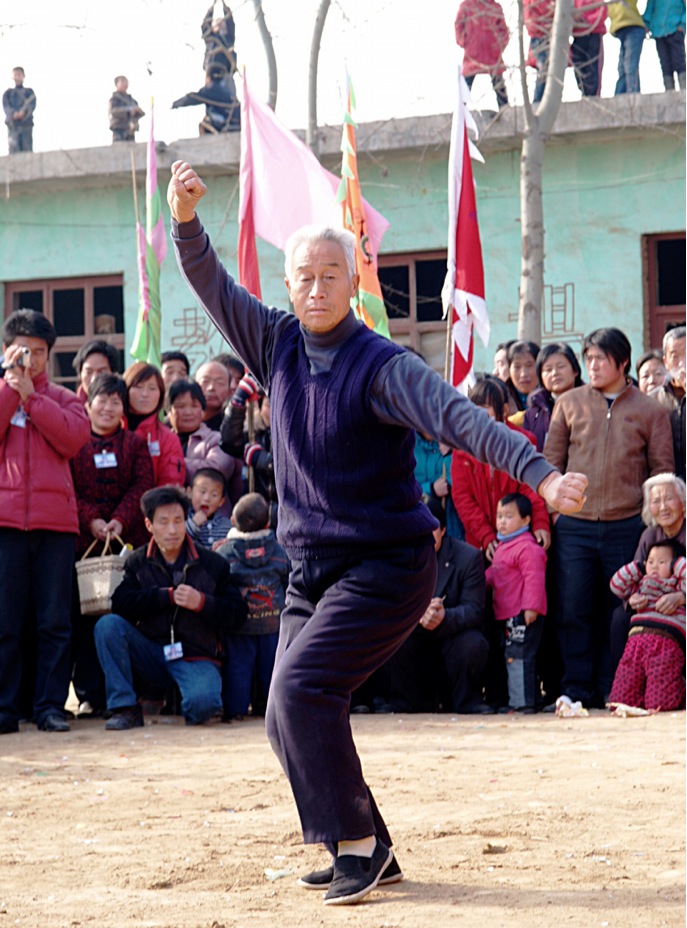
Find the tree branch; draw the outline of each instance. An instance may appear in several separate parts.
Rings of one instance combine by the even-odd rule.
[[[321,0],[316,16],[311,45],[309,67],[308,90],[308,122],[306,136],[306,142],[313,152],[318,156],[319,146],[319,141],[317,137],[317,86],[318,62],[321,39],[327,14],[331,0]]]
[[[552,27],[550,55],[544,95],[539,105],[537,113],[540,131],[546,136],[553,127],[561,105],[565,72],[568,65],[570,38],[572,30],[573,16],[573,0],[555,0],[554,15]]]
[[[274,110],[276,106],[278,86],[278,80],[276,58],[271,35],[267,27],[262,6],[262,0],[253,0],[256,13],[256,19],[258,27],[265,49],[267,57],[269,80],[269,87],[268,106]]]

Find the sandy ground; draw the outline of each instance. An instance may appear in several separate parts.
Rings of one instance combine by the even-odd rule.
[[[285,780],[270,751],[261,719],[191,728],[160,718],[133,732],[104,732],[101,720],[77,720],[69,734],[38,733],[33,725],[0,739],[0,928],[18,925],[27,928],[123,928],[288,928],[320,926],[355,928],[577,928],[655,928],[685,925],[685,713],[621,720],[598,711],[586,719],[558,719],[552,716],[355,716],[353,723],[366,775],[389,822],[406,881],[375,892],[357,907],[324,907],[321,894],[298,888],[295,875],[326,863],[322,849],[302,846],[295,809]]]

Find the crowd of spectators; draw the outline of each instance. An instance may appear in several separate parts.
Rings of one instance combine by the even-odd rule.
[[[43,314],[21,309],[7,318],[3,334],[4,376],[0,381],[0,494],[0,579],[7,603],[0,616],[0,733],[17,732],[20,720],[33,720],[44,731],[69,730],[65,705],[71,682],[82,714],[104,717],[106,729],[122,730],[143,724],[144,711],[182,714],[188,724],[264,712],[289,571],[288,559],[276,540],[277,514],[268,398],[238,359],[227,354],[203,363],[191,378],[188,359],[181,351],[164,352],[160,368],[138,360],[119,375],[117,354],[105,340],[93,339],[76,354],[77,393],[50,384],[46,373],[55,330]],[[569,345],[511,341],[497,346],[493,373],[480,375],[468,398],[510,429],[522,431],[560,471],[584,472],[589,478],[586,506],[575,516],[551,515],[534,491],[460,450],[452,451],[417,433],[416,476],[439,527],[434,534],[438,573],[435,595],[419,625],[388,664],[353,697],[352,711],[534,712],[550,707],[561,694],[592,708],[627,699],[651,709],[680,708],[684,701],[685,597],[685,327],[668,330],[662,347],[641,355],[631,379],[631,346],[621,330],[604,327],[585,337],[580,362]],[[98,556],[115,538],[125,549],[124,579],[113,595],[111,612],[101,616],[82,615],[75,566],[82,557]]]
[[[685,89],[685,0],[647,0],[642,14],[638,8],[638,0],[617,0],[613,2],[575,0],[569,58],[580,92],[587,97],[600,95],[604,56],[602,40],[607,31],[620,42],[616,94],[640,92],[639,63],[646,37],[654,39],[665,90]],[[199,124],[200,136],[240,131],[240,108],[233,76],[237,69],[234,17],[231,10],[224,2],[222,16],[214,17],[214,4],[210,6],[202,21],[201,35],[205,48],[203,67],[205,78],[202,86],[185,94],[173,102],[172,109],[203,105],[206,111]],[[504,77],[506,70],[503,55],[511,37],[501,4],[495,0],[462,0],[455,19],[455,40],[464,52],[462,72],[470,89],[477,75],[484,74],[490,76],[499,109],[508,106],[509,100]],[[524,23],[530,42],[526,64],[535,68],[537,75],[533,95],[535,104],[542,99],[548,71],[554,8],[554,0],[524,0]],[[33,150],[33,114],[37,103],[34,90],[24,86],[25,72],[21,66],[12,70],[13,86],[3,93],[3,106],[8,133],[10,154]],[[109,123],[113,143],[135,141],[140,119],[146,114],[131,94],[126,76],[120,74],[114,78],[115,90],[108,102]]]
[[[198,90],[187,93],[173,102],[172,109],[191,106],[204,105],[205,112],[199,124],[199,134],[203,136],[238,131],[240,127],[240,108],[233,76],[237,69],[237,59],[235,47],[235,25],[232,11],[226,3],[222,3],[222,16],[214,16],[214,2],[208,9],[202,21],[201,34],[204,45],[203,69],[205,76],[204,83]],[[5,91],[2,99],[5,121],[8,131],[8,154],[33,151],[33,116],[36,106],[36,93],[24,85],[25,73],[23,67],[14,67],[12,71],[13,86]],[[128,77],[120,74],[114,78],[115,89],[108,102],[108,119],[113,143],[136,141],[140,120],[146,114],[129,91]]]
[[[607,31],[619,42],[618,75],[614,95],[640,92],[639,64],[645,41],[649,35],[655,42],[665,90],[685,89],[685,0],[647,0],[642,13],[638,10],[638,0],[622,0],[606,3],[601,0],[574,0],[572,32],[569,42],[569,65],[573,67],[577,84],[584,97],[599,97],[604,60],[603,37]],[[502,57],[511,37],[502,6],[495,0],[462,0],[455,21],[455,41],[464,51],[462,71],[470,88],[478,74],[490,75],[499,110],[509,103],[504,77],[507,68]],[[524,0],[523,9],[524,26],[531,42],[525,63],[537,70],[532,102],[540,103],[545,90],[548,71],[555,4],[553,0]]]

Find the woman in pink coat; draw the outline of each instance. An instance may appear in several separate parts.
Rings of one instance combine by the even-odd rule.
[[[477,74],[488,73],[491,77],[499,108],[507,106],[509,102],[503,78],[505,67],[502,57],[503,52],[509,42],[509,32],[501,5],[495,0],[463,0],[459,8],[455,22],[455,35],[457,44],[464,49],[462,72],[470,89]]]

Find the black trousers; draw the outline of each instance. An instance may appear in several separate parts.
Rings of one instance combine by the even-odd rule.
[[[349,713],[351,693],[389,659],[416,626],[433,596],[436,579],[436,558],[431,535],[419,542],[391,549],[363,552],[354,556],[294,562],[281,621],[280,636],[266,716],[266,731],[292,787],[306,843],[326,843],[331,849],[338,841],[359,839],[374,834],[390,845],[390,835],[366,784],[352,735]]]
[[[36,663],[36,679],[33,703],[34,716],[39,725],[48,714],[62,714],[69,688],[71,665],[71,604],[75,535],[44,530],[22,531],[0,527],[0,587],[4,602],[0,611],[0,719],[17,720],[21,717],[20,694],[23,664],[28,657],[24,651],[24,625],[34,620],[28,605],[33,602],[37,643],[37,655],[32,652],[30,657]]]
[[[506,107],[509,103],[507,92],[504,80],[503,72],[501,73],[490,73],[490,77],[494,91],[495,92],[499,109]],[[469,89],[471,89],[476,75],[471,75],[465,78]]]
[[[489,648],[488,641],[479,629],[468,628],[451,635],[440,636],[439,630],[429,631],[418,625],[389,662],[390,685],[389,702],[395,711],[412,712],[436,712],[440,705],[445,711],[466,712],[482,701],[482,689]]]
[[[571,55],[576,81],[583,96],[599,96],[603,63],[603,48],[601,35],[596,33],[574,37],[571,47]]]
[[[620,602],[610,591],[609,582],[616,570],[633,559],[643,525],[639,515],[616,521],[592,521],[561,515],[553,529],[553,551],[559,600],[556,615],[556,622],[564,668],[562,692],[588,706],[604,707],[612,684],[610,634],[612,613]]]
[[[681,74],[685,74],[685,36],[683,32],[678,31],[667,36],[656,38],[656,48],[660,63],[663,76],[673,79],[673,73]]]

